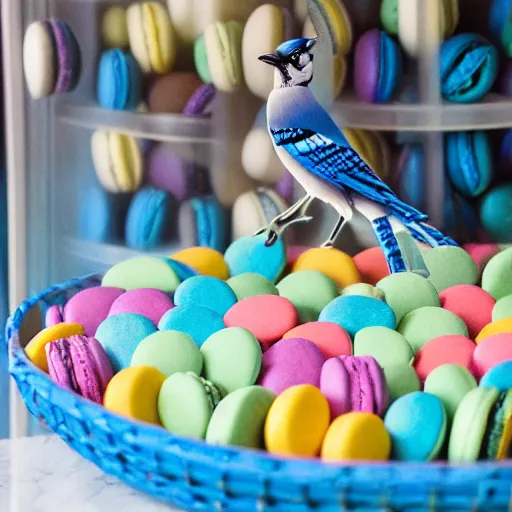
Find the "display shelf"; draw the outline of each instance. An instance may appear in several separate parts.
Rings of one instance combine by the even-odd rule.
[[[112,244],[98,243],[76,238],[70,237],[65,239],[64,244],[64,250],[68,255],[77,257],[103,267],[109,267],[127,259],[139,256],[145,256],[168,257],[173,253],[181,249],[179,242],[171,243],[156,250],[152,251],[137,251],[122,245]]]
[[[56,104],[56,116],[65,123],[72,125],[90,129],[105,129],[114,130],[140,138],[168,142],[195,143],[211,143],[211,124],[210,119],[171,114],[153,114],[104,109],[93,103],[79,104],[63,102]]]
[[[418,132],[451,131],[458,131],[478,129],[484,130],[508,128],[512,126],[512,99],[495,94],[489,94],[481,102],[469,104],[458,104],[445,102],[440,105],[413,103],[368,104],[357,99],[354,95],[348,93],[342,95],[334,104],[332,108],[332,116],[340,126],[382,131],[414,131]]]

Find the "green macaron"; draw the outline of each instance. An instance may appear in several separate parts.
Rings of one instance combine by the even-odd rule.
[[[384,295],[383,291],[369,284],[365,283],[355,283],[357,284],[350,285],[346,287],[342,290],[341,295],[355,295],[364,296],[381,300],[384,300]]]
[[[204,34],[196,40],[194,47],[194,59],[196,70],[199,76],[203,82],[208,83],[212,83],[212,78],[208,63],[207,53],[206,48]]]
[[[382,368],[397,363],[409,364],[414,357],[412,349],[404,337],[398,332],[385,327],[375,326],[371,326],[358,331],[354,339],[354,356],[373,356]]]
[[[401,362],[388,365],[383,368],[386,383],[391,401],[393,401],[407,394],[421,390],[421,385],[418,377],[413,367],[409,364]]]
[[[199,439],[205,439],[207,428],[214,410],[222,398],[221,392],[210,382],[191,372],[185,373],[175,373],[165,380],[160,391],[158,399],[158,410],[161,421],[164,427],[173,434]]]
[[[157,368],[161,373],[167,377],[175,373],[182,372],[193,372],[200,375],[203,367],[203,357],[197,345],[189,335],[178,331],[168,330],[170,331],[159,331],[152,334],[141,341],[135,350],[132,357],[130,366],[151,366]]]
[[[382,0],[380,11],[380,17],[382,25],[387,33],[394,35],[398,35],[398,0]]]
[[[492,311],[492,323],[502,319],[512,317],[512,295],[508,295],[499,299],[495,304]]]
[[[498,300],[508,295],[512,295],[512,280],[509,278],[512,273],[512,247],[497,254],[491,258],[485,267],[482,276],[482,280],[481,287],[486,291],[496,300]]]
[[[476,381],[472,374],[465,368],[454,364],[445,364],[436,368],[428,375],[424,385],[424,391],[437,396],[443,404],[447,413],[448,422],[452,423],[456,411],[460,403],[466,394],[477,387]]]
[[[259,342],[251,332],[243,328],[233,327],[216,332],[207,339],[200,349],[204,362],[204,374],[206,378],[226,393],[230,393],[240,388],[249,386],[255,383],[261,369],[262,353]]]
[[[251,297],[261,295],[279,295],[279,292],[274,284],[269,280],[260,274],[252,273],[248,272],[232,277],[226,281],[233,291],[239,301]]]
[[[468,253],[460,247],[456,246],[440,246],[428,250],[423,253],[424,260],[430,273],[429,279],[436,289],[438,293],[450,287],[461,284],[476,284],[478,280],[478,271],[476,263]]]
[[[219,403],[212,416],[206,434],[206,441],[211,444],[239,446],[256,449],[264,449],[264,427],[267,414],[275,398],[274,392],[260,386],[249,386],[237,390],[227,396]]]
[[[339,295],[336,284],[326,275],[321,272],[314,270],[302,270],[290,274],[278,283],[277,288],[281,296],[289,300],[294,306],[299,316],[299,323],[305,323],[317,321],[320,314],[324,307]]]
[[[389,275],[378,282],[377,287],[384,293],[386,302],[391,308],[395,315],[398,324],[406,314],[416,309],[427,306],[440,306],[439,296],[435,288],[429,280],[411,272],[403,272]]]
[[[468,330],[466,324],[455,314],[445,309],[438,307],[427,306],[412,311],[405,316],[400,323],[397,330],[403,335],[412,348],[415,354],[424,345],[430,340],[443,335],[457,335],[468,336]]]

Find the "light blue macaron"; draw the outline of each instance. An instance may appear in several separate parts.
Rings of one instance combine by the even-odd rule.
[[[178,277],[181,282],[185,281],[185,280],[198,275],[198,272],[193,269],[187,265],[171,258],[164,258],[164,259],[174,271]]]
[[[123,110],[134,110],[138,105],[141,98],[141,87],[142,75],[139,67],[133,56],[129,53],[125,53],[119,49],[115,48],[106,51],[102,54],[99,64],[97,82],[97,95],[100,106],[110,109]]]
[[[129,367],[134,353],[141,341],[157,331],[156,326],[146,317],[138,314],[130,313],[121,313],[106,318],[99,326],[96,332],[95,337],[103,347],[111,363],[115,373]]]
[[[125,234],[127,245],[132,248],[141,251],[154,249],[165,241],[169,232],[172,198],[167,192],[150,187],[145,187],[137,192],[133,198],[127,216]]]
[[[363,296],[351,295],[345,295],[337,298],[330,302],[321,312],[319,317],[319,321],[324,322],[331,322],[340,326],[348,332],[352,339],[361,330],[367,327],[376,326],[386,327],[390,329],[395,329],[396,325],[395,316],[392,309],[384,302],[378,299]]]
[[[448,175],[453,185],[459,193],[467,197],[475,197],[480,195],[487,189],[491,182],[493,175],[493,158],[489,138],[486,131],[465,131],[463,132],[454,132],[447,135],[445,139],[445,149]]]
[[[404,145],[401,151],[398,164],[396,179],[396,187],[399,196],[402,200],[420,210],[425,212],[426,202],[426,197],[425,188],[426,184],[425,171],[425,156],[423,146],[417,143],[410,143]]]
[[[268,237],[267,232],[260,235],[243,237],[233,242],[228,248],[224,256],[232,277],[241,274],[249,272],[259,274],[266,278],[273,283],[275,283],[283,271],[286,265],[286,249],[282,238],[278,239],[275,244],[268,246],[266,244]]]
[[[169,330],[179,331],[189,335],[199,347],[213,334],[225,328],[223,317],[211,309],[195,305],[184,305],[173,308],[163,315],[157,327],[162,331]]]
[[[433,395],[422,392],[413,392],[397,399],[389,408],[384,419],[385,426],[391,437],[393,458],[402,461],[409,461],[426,462],[436,458],[443,444],[446,435],[447,419],[446,413],[440,399]]]
[[[237,302],[237,298],[233,291],[226,282],[214,277],[208,276],[195,276],[181,283],[177,289],[174,296],[174,302],[177,306],[194,305],[210,309],[214,311],[223,317],[228,310]]]
[[[480,381],[479,386],[486,388],[493,387],[500,391],[507,391],[512,388],[512,361],[504,361],[494,366],[486,372]]]

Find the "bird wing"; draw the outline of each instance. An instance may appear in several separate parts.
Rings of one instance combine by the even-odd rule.
[[[284,129],[271,129],[271,134],[276,146],[284,149],[299,163],[308,171],[331,184],[343,192],[344,189],[355,192],[382,205],[391,213],[405,223],[427,219],[426,215],[400,200],[394,193],[370,168],[353,148],[348,145],[338,144],[331,139],[312,130],[297,128],[286,128]]]

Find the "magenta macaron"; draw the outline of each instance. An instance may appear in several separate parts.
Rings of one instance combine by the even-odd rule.
[[[64,308],[60,305],[52,305],[47,309],[45,317],[45,327],[53,326],[59,324],[63,322],[63,312]]]
[[[54,341],[46,345],[46,352],[50,377],[59,385],[101,405],[106,387],[113,376],[112,368],[108,358],[103,348],[95,338],[82,336],[74,336],[69,338]]]
[[[370,356],[342,356],[329,359],[322,365],[320,380],[320,389],[329,402],[331,413],[331,418],[334,419],[342,414],[354,411],[368,412],[380,415],[384,413],[389,401],[387,388],[383,371],[375,359]]]

